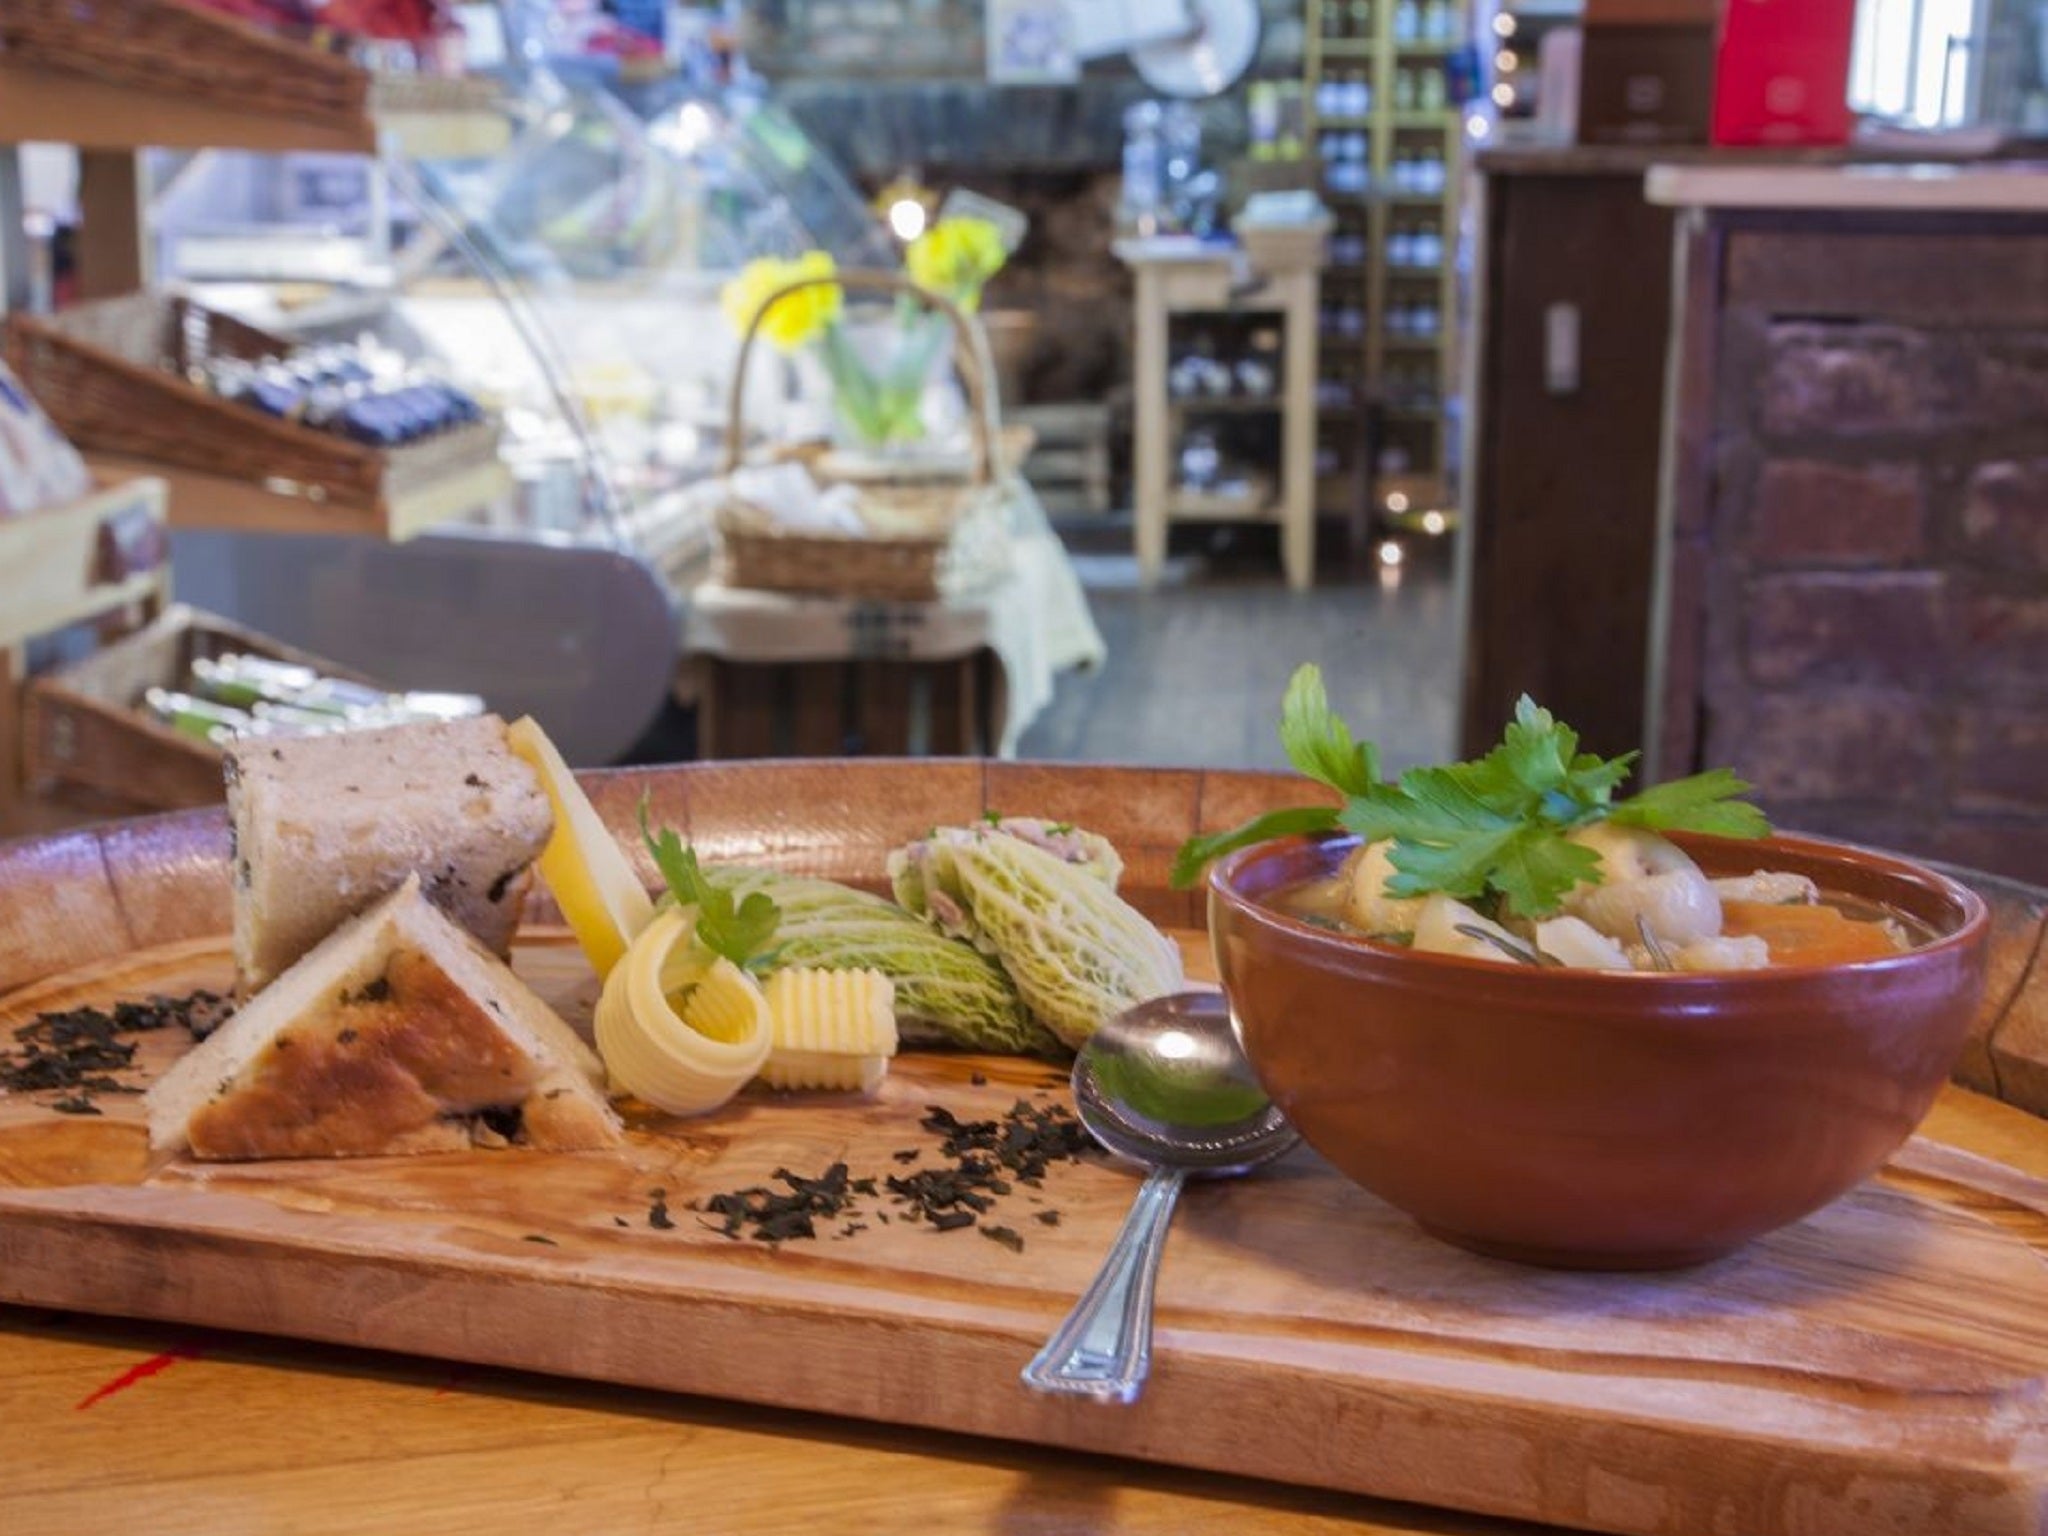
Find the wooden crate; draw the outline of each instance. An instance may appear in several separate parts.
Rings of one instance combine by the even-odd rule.
[[[103,640],[155,618],[169,598],[170,561],[165,528],[165,487],[159,479],[104,481],[90,494],[73,503],[0,519],[0,838],[50,826],[48,819],[32,814],[22,794],[24,715],[29,643],[37,637],[78,623],[95,622]]]
[[[25,773],[29,789],[38,793],[72,787],[137,808],[168,809],[217,803],[224,797],[220,749],[166,727],[142,713],[142,700],[149,687],[185,687],[193,661],[237,651],[308,666],[328,676],[385,687],[359,673],[203,611],[178,604],[145,627],[85,659],[32,681],[26,690]]]
[[[160,479],[142,478],[103,484],[74,503],[0,519],[0,648],[14,647],[33,637],[87,619],[116,612],[162,595],[169,577],[169,556],[164,534],[165,488]]]
[[[498,429],[491,421],[458,425],[411,443],[378,449],[223,399],[190,381],[191,370],[212,358],[258,359],[290,353],[291,341],[176,295],[139,292],[76,306],[51,317],[11,315],[6,323],[7,360],[59,427],[103,468],[166,474],[179,492],[190,479],[193,495],[173,494],[173,523],[373,534],[396,539],[487,501],[511,484],[498,455]],[[230,514],[216,508],[225,497],[237,502]]]

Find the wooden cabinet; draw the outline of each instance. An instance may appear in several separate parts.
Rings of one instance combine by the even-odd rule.
[[[1468,488],[1469,596],[1460,744],[1468,755],[1495,742],[1519,695],[1527,692],[1580,730],[1588,749],[1611,755],[1642,742],[1648,629],[1653,581],[1666,357],[1671,313],[1672,214],[1643,199],[1647,151],[1501,152],[1481,157],[1482,205],[1471,470]]]

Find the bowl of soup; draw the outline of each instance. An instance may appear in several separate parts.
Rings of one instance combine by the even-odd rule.
[[[1673,943],[1622,944],[1634,962],[1564,964],[1523,935],[1454,920],[1446,947],[1420,949],[1418,933],[1369,933],[1330,892],[1362,867],[1356,839],[1333,835],[1283,838],[1244,849],[1213,866],[1208,881],[1211,938],[1240,1039],[1259,1080],[1313,1148],[1345,1174],[1446,1240],[1492,1256],[1561,1268],[1654,1269],[1702,1263],[1817,1210],[1869,1177],[1912,1133],[1947,1078],[1981,997],[1989,921],[1983,900],[1956,882],[1902,859],[1817,839],[1780,835],[1757,842],[1674,836],[1699,871],[1723,889],[1773,898],[1726,902],[1714,940],[1738,939],[1743,968],[1686,968]]]

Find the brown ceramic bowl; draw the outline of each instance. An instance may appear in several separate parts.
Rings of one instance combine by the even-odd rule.
[[[1959,884],[1899,859],[1819,840],[1780,836],[1762,844],[1679,838],[1711,876],[1773,867],[1807,874],[1824,890],[1884,903],[1922,922],[1938,937],[1908,953],[1852,964],[1692,976],[1543,970],[1372,945],[1284,916],[1261,902],[1276,891],[1335,871],[1352,840],[1293,838],[1252,847],[1217,865],[1208,880],[1211,938],[1242,1043],[1263,1085],[1314,1148],[1353,1180],[1453,1243],[1500,1257],[1569,1268],[1651,1269],[1701,1262],[1814,1211],[1871,1175],[1925,1115],[1957,1055],[1982,992],[1988,918],[1983,901]]]

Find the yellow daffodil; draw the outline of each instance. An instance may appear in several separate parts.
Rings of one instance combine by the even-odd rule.
[[[977,309],[984,284],[1004,265],[1007,255],[1000,232],[990,221],[961,215],[937,221],[908,247],[905,259],[910,278],[921,287],[946,295],[970,310]]]
[[[744,333],[774,294],[800,280],[835,277],[837,269],[831,254],[813,250],[791,261],[767,256],[749,263],[721,292],[721,306],[735,328]],[[788,354],[815,339],[841,316],[843,304],[842,288],[836,282],[802,289],[775,302],[761,322],[761,331],[776,349]]]

